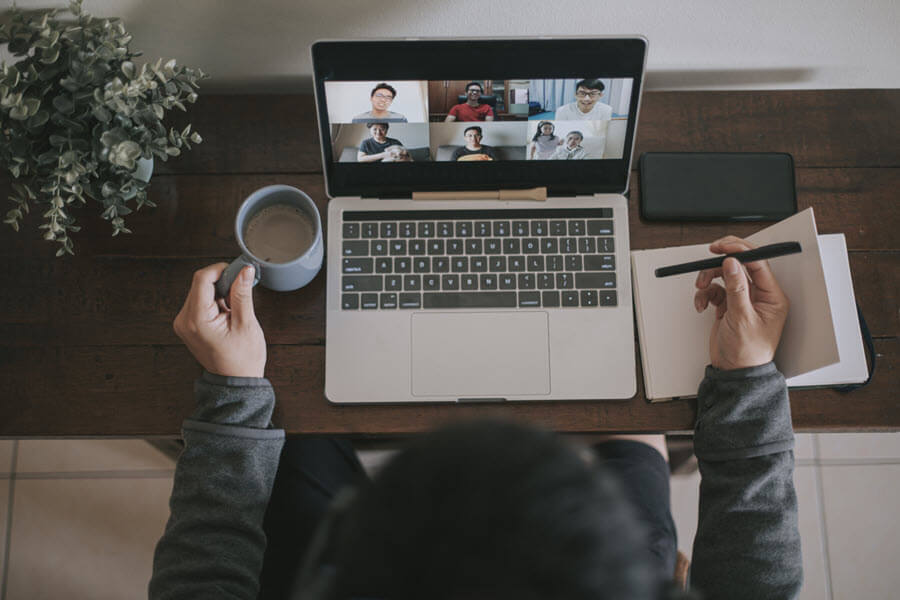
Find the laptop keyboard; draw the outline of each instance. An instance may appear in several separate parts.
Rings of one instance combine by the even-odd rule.
[[[589,308],[617,306],[617,301],[612,208],[592,209],[561,209],[434,211],[344,211],[342,226],[341,306],[345,310],[521,308]]]

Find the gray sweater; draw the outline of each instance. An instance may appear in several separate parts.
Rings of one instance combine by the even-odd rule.
[[[799,593],[802,576],[796,497],[793,485],[793,435],[785,380],[772,363],[759,367],[727,372],[708,367],[699,391],[694,443],[702,475],[699,522],[692,558],[692,586],[709,599],[794,598]],[[270,424],[275,395],[267,379],[223,377],[206,373],[194,385],[199,408],[184,424],[185,449],[178,462],[170,505],[171,516],[156,549],[149,595],[151,599],[256,598],[265,542],[262,523],[278,464],[285,433]]]

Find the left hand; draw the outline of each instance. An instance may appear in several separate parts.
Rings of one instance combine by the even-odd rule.
[[[254,314],[252,292],[254,276],[253,267],[245,267],[235,280],[229,293],[229,309],[222,299],[216,301],[214,285],[228,264],[219,262],[196,272],[185,303],[173,322],[174,331],[184,342],[193,355],[208,372],[224,376],[245,377],[263,377],[267,352],[264,334]]]

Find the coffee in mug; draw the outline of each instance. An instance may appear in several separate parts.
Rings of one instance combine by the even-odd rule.
[[[303,254],[315,242],[315,227],[308,215],[293,205],[275,204],[263,208],[250,218],[244,233],[244,242],[249,252],[263,261],[278,264],[290,262]]]

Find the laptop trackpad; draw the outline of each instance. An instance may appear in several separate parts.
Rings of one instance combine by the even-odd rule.
[[[442,396],[492,398],[516,395],[547,395],[550,391],[548,317],[546,312],[493,312],[489,313],[416,313],[412,315],[412,346],[411,351],[412,395],[417,396]]]

